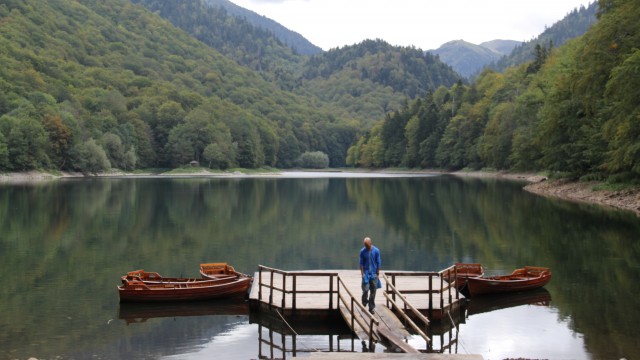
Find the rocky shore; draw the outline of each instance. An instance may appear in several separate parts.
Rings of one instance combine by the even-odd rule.
[[[561,180],[545,181],[530,184],[524,187],[525,190],[539,195],[560,198],[572,201],[577,201],[597,204],[631,211],[640,217],[640,188],[637,187],[620,190],[593,190],[601,183],[595,182],[581,182]]]
[[[525,174],[494,172],[455,172],[454,175],[459,176],[484,177],[502,178],[526,181],[530,183],[523,188],[525,190],[538,195],[563,199],[570,201],[575,201],[596,204],[631,211],[640,217],[640,187],[634,187],[621,190],[596,190],[598,186],[602,184],[601,182],[586,182],[563,180],[548,180],[548,177],[531,174]]]

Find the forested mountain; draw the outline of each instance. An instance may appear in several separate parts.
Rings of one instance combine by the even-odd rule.
[[[522,43],[514,48],[511,53],[488,65],[491,68],[498,71],[502,71],[511,66],[519,65],[534,59],[536,46],[543,47],[547,49],[554,46],[560,46],[569,40],[583,35],[597,20],[596,15],[598,8],[598,2],[595,1],[586,8],[582,6],[578,9],[575,9],[562,19],[555,23],[536,38],[526,42]]]
[[[313,55],[322,52],[322,49],[310,42],[297,32],[290,30],[273,20],[260,15],[250,10],[241,7],[227,0],[206,0],[206,3],[212,6],[224,8],[231,14],[239,18],[244,19],[256,27],[272,33],[283,43],[293,49],[296,53],[304,55]]]
[[[229,13],[221,4],[229,2],[225,0],[188,0],[176,1],[154,0],[130,0],[137,3],[168,20],[175,26],[185,31],[204,43],[233,59],[239,63],[259,72],[269,81],[277,81],[283,84],[289,83],[306,57],[296,54],[293,50],[283,43],[271,32],[253,25],[245,19]]]
[[[283,91],[257,73],[239,65],[143,8],[126,0],[89,0],[73,1],[5,0],[0,5],[0,156],[0,171],[20,171],[43,168],[93,172],[115,167],[125,169],[162,166],[177,166],[196,160],[221,168],[240,166],[249,168],[263,166],[289,167],[304,151],[322,151],[329,155],[332,167],[343,164],[347,148],[353,141],[358,124],[337,118],[310,99]]]
[[[433,93],[412,102],[379,122],[349,150],[348,163],[368,167],[407,166],[411,167],[486,168],[535,171],[549,170],[574,178],[607,179],[611,181],[640,181],[640,51],[637,46],[640,42],[640,4],[635,0],[600,0],[599,20],[581,37],[549,51],[538,47],[533,61],[500,73],[487,69],[470,85],[459,83],[450,88],[441,87]]]
[[[450,86],[462,78],[449,65],[445,64],[434,56],[414,47],[403,47],[393,46],[381,40],[366,40],[361,43],[331,50],[311,57],[305,63],[299,92],[303,94],[312,94],[323,101],[327,101],[349,111],[344,116],[352,116],[369,124],[383,116],[389,111],[399,108],[406,100],[421,96],[433,91],[441,85]]]
[[[478,45],[467,42],[463,40],[453,40],[442,45],[437,49],[428,52],[437,55],[444,63],[448,64],[456,71],[463,76],[467,78],[479,72],[485,65],[498,60],[505,55],[510,53],[519,42],[511,40],[496,40]]]
[[[319,104],[325,104],[336,117],[355,119],[366,127],[393,109],[399,108],[405,100],[421,96],[441,85],[450,86],[461,78],[458,74],[431,54],[425,54],[416,48],[392,46],[381,40],[366,40],[360,43],[309,56],[296,55],[269,33],[254,27],[246,21],[229,15],[222,8],[210,8],[201,0],[170,1],[158,0],[134,0],[167,19],[196,38],[240,63],[260,72],[265,79],[276,83],[285,90],[294,92]]]

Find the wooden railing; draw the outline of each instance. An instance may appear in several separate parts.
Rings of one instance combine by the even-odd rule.
[[[428,294],[428,311],[434,310],[433,303],[434,295],[438,293],[440,302],[440,308],[443,312],[446,307],[451,306],[454,298],[457,302],[459,299],[459,293],[456,288],[456,284],[455,280],[457,272],[455,264],[448,268],[438,272],[384,272],[387,279],[387,287],[386,292],[391,294],[391,300],[396,301],[398,295],[394,292],[390,290],[390,287],[396,288],[396,278],[401,277],[428,277],[426,290],[402,290],[402,294]],[[439,284],[439,288],[434,288],[434,277]],[[446,306],[444,301],[446,297],[448,300]],[[389,307],[389,299],[387,304]]]
[[[383,293],[387,301],[387,307],[389,303],[398,310],[398,312],[405,322],[405,323],[410,325],[426,342],[428,347],[431,340],[426,334],[430,322],[426,316],[425,316],[410,303],[406,299],[395,287],[391,282],[387,275],[383,273],[387,286],[387,290]],[[414,321],[406,314],[409,309],[413,313],[415,317],[422,321],[424,325],[424,331],[418,327]],[[396,301],[396,298],[400,299],[403,303],[403,307],[400,307]]]
[[[334,309],[334,297],[338,292],[336,288],[334,291],[334,278],[338,278],[338,273],[328,272],[290,272],[276,269],[260,265],[258,265],[258,300],[262,302],[263,296],[263,287],[268,290],[269,296],[267,304],[271,307],[279,305],[274,304],[274,292],[280,292],[282,296],[280,308],[285,309],[287,296],[291,296],[291,310],[295,313],[297,306],[297,294],[328,294],[328,299],[329,309]],[[300,277],[320,277],[329,278],[329,290],[297,290],[297,279]],[[274,285],[274,278],[276,274],[282,277],[282,282],[281,287]],[[264,272],[268,273],[269,283],[264,282]],[[291,286],[287,289],[288,279],[290,279]]]
[[[367,335],[369,339],[369,346],[371,349],[372,342],[380,340],[377,334],[374,330],[380,323],[367,311],[366,307],[362,305],[345,284],[343,279],[338,275],[338,308],[341,304],[344,305],[350,315],[350,327],[355,333],[355,325],[357,324]],[[354,314],[356,314],[355,309],[358,308],[363,316],[362,320]],[[364,323],[363,320],[368,320],[368,324]],[[348,296],[345,296],[345,291]]]
[[[263,289],[268,293],[268,299],[267,304],[271,307],[279,307],[283,310],[286,306],[288,296],[291,300],[291,311],[295,313],[297,306],[297,294],[328,294],[328,305],[330,309],[338,309],[342,304],[347,310],[350,317],[350,324],[351,328],[355,333],[356,325],[360,327],[369,339],[369,346],[371,347],[372,342],[380,340],[375,330],[379,323],[358,300],[351,292],[345,284],[343,279],[337,273],[329,272],[290,272],[259,265],[258,266],[258,300],[263,301],[264,294]],[[297,279],[300,277],[320,277],[329,278],[329,290],[302,290],[297,288]],[[274,303],[274,293],[280,292],[282,298],[279,304]],[[276,276],[281,276],[281,284],[275,284],[274,280]],[[358,308],[362,316],[362,319],[355,315]],[[334,307],[334,295],[337,295],[337,303],[335,308]],[[337,279],[337,283],[333,280]],[[334,288],[334,283],[337,284]]]

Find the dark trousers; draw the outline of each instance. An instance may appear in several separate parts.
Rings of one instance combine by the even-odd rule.
[[[376,278],[372,278],[367,282],[362,282],[362,302],[366,307],[368,303],[370,311],[375,308],[375,298],[377,287],[377,282]]]

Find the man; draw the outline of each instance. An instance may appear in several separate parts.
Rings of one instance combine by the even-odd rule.
[[[372,245],[372,241],[369,237],[365,237],[363,241],[364,245],[360,252],[360,267],[362,278],[362,304],[369,307],[369,312],[374,315],[376,289],[380,286],[379,274],[381,263],[380,252],[378,248]]]

